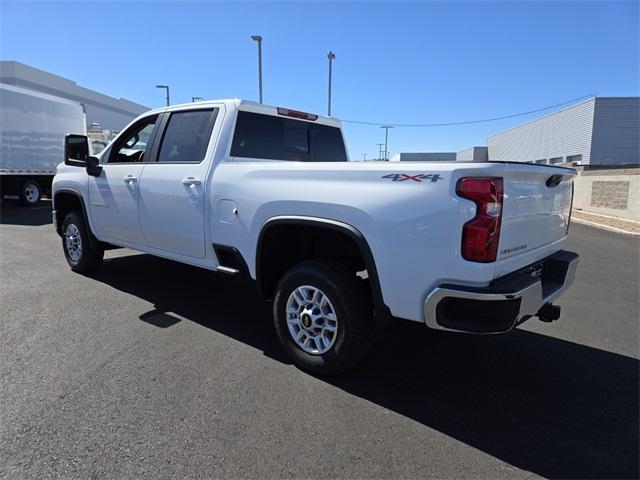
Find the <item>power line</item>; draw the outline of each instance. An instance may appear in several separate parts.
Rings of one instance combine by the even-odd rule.
[[[379,123],[353,120],[343,120],[341,122],[364,125],[377,126],[408,127],[427,127],[450,126],[483,123],[518,117],[540,112],[562,106],[582,100],[594,97],[594,93],[563,102],[529,111],[518,113],[497,117],[476,120],[442,123],[418,124]]]

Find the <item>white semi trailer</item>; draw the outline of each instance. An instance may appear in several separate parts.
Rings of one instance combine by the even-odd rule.
[[[35,206],[44,194],[50,194],[52,181],[56,171],[56,167],[63,159],[64,138],[67,133],[86,134],[86,121],[84,108],[80,103],[26,89],[0,83],[0,199],[18,199],[28,206]]]

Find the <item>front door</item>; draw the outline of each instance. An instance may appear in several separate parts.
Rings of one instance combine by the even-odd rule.
[[[138,212],[140,189],[140,181],[145,164],[145,155],[149,155],[158,117],[157,115],[144,118],[124,132],[103,158],[102,171],[99,177],[89,176],[89,200],[93,227],[98,238],[106,241],[132,243],[142,245],[146,243],[140,227]]]
[[[219,109],[215,108],[170,112],[158,149],[157,162],[146,164],[140,183],[140,221],[142,233],[150,247],[181,255],[197,258],[205,258],[205,198],[207,176],[212,154],[208,150],[213,149],[212,132]]]

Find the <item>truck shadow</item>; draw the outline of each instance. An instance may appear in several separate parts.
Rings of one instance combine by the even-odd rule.
[[[360,368],[346,375],[322,380],[336,387],[414,420],[519,468],[550,478],[639,478],[639,361],[633,358],[522,330],[503,336],[467,336],[427,331],[422,325],[409,322],[394,322]],[[155,310],[141,315],[141,320],[166,329],[183,319],[192,321],[261,350],[269,357],[287,363],[272,329],[270,305],[259,302],[251,286],[218,277],[207,271],[145,255],[133,255],[109,260],[92,278],[154,304]]]
[[[9,225],[40,226],[52,223],[51,200],[42,200],[36,207],[26,207],[19,204],[17,202],[11,203],[4,201],[0,208],[0,225]]]

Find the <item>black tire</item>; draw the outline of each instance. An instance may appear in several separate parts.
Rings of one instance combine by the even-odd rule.
[[[84,221],[83,216],[81,211],[74,211],[65,216],[62,227],[62,242],[64,254],[67,261],[72,270],[79,273],[84,273],[96,269],[102,262],[104,254],[104,250],[100,248],[93,248],[89,240],[89,234]],[[70,239],[73,244],[73,237],[79,241],[80,251],[70,253],[67,243],[68,236],[72,235],[76,232],[78,233]]]
[[[28,180],[22,184],[20,192],[20,199],[23,205],[31,207],[36,206],[40,201],[42,197],[42,189],[39,183],[32,180]]]
[[[369,295],[361,281],[352,272],[342,265],[334,262],[318,260],[319,261],[306,261],[296,265],[286,272],[278,284],[274,301],[273,312],[276,331],[283,348],[296,365],[303,369],[319,375],[334,375],[342,373],[356,366],[363,358],[371,346],[373,335],[373,314],[370,307]],[[338,321],[335,340],[326,352],[319,354],[308,353],[295,342],[287,324],[286,308],[289,297],[299,286],[310,286],[320,289],[333,305]]]

